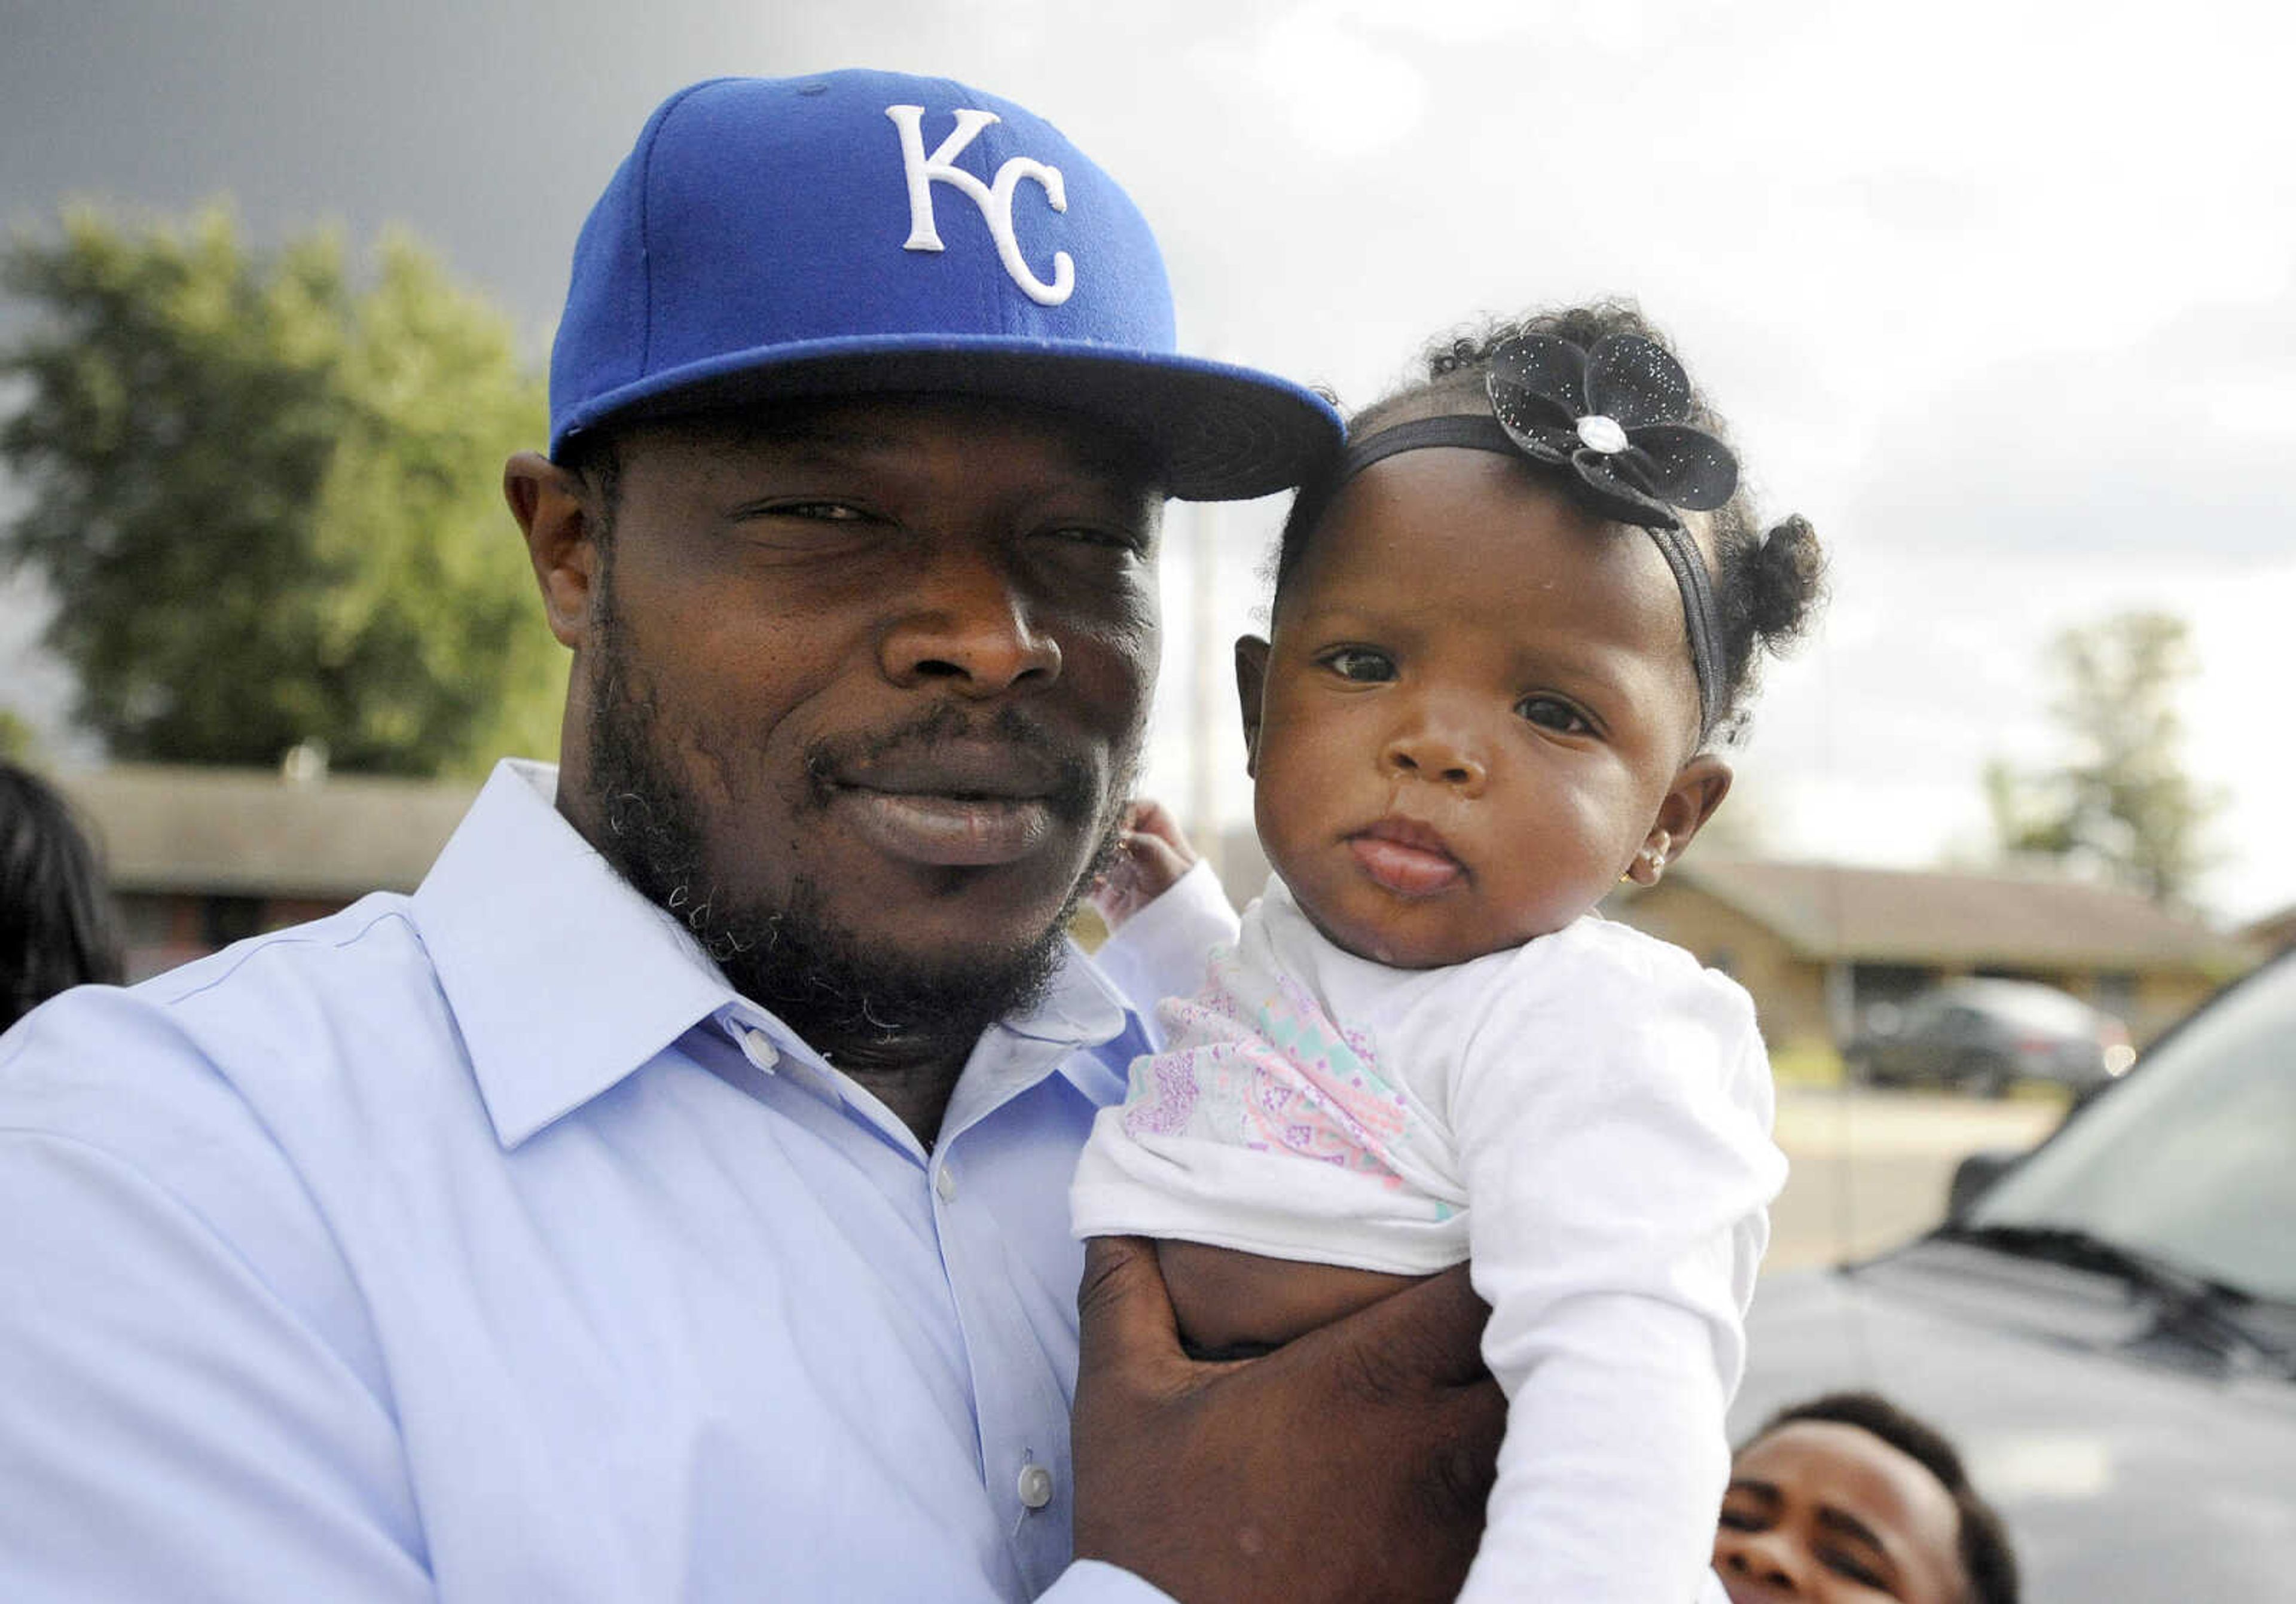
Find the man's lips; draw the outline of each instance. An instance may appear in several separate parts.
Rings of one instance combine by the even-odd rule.
[[[1365,874],[1382,888],[1404,896],[1424,896],[1437,894],[1465,879],[1465,870],[1439,831],[1417,821],[1391,816],[1347,838],[1347,846]]]
[[[922,865],[943,867],[997,865],[1022,858],[1038,847],[1064,817],[1062,798],[1070,786],[1062,764],[1038,750],[1003,742],[956,741],[900,751],[834,767],[827,775],[829,800],[857,833],[888,856]]]

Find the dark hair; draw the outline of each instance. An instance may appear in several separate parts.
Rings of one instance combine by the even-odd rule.
[[[0,1029],[4,1029],[53,994],[85,982],[118,982],[123,969],[110,905],[95,852],[63,798],[46,783],[14,764],[0,761]]]
[[[2016,1604],[2019,1595],[2017,1567],[2005,1525],[1996,1510],[1975,1491],[1952,1444],[1934,1428],[1871,1391],[1833,1393],[1778,1410],[1748,1441],[1757,1441],[1784,1426],[1803,1421],[1835,1423],[1863,1430],[1916,1461],[1936,1478],[1952,1497],[1958,1517],[1958,1556],[1974,1604]]]
[[[1714,727],[1726,735],[1742,724],[1744,709],[1758,683],[1757,651],[1780,652],[1796,642],[1814,615],[1824,589],[1824,558],[1811,525],[1796,515],[1764,532],[1743,487],[1710,516],[1717,565],[1715,589],[1721,623],[1724,677]],[[1357,413],[1349,421],[1349,438],[1359,438],[1405,418],[1490,411],[1483,384],[1493,355],[1499,346],[1525,333],[1548,334],[1589,348],[1606,335],[1629,333],[1672,351],[1672,346],[1630,300],[1611,299],[1483,324],[1438,339],[1423,351],[1425,376]],[[1341,485],[1329,477],[1303,487],[1283,528],[1275,565],[1275,589],[1279,598]],[[1702,394],[1694,391],[1686,422],[1727,441],[1727,429]]]
[[[596,504],[592,534],[602,548],[609,544],[619,508],[622,465],[619,438],[611,430],[597,429],[578,433],[563,444],[557,459],[557,464],[580,479]]]

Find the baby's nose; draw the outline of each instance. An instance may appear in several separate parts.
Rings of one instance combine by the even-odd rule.
[[[1473,743],[1453,732],[1431,726],[1400,734],[1390,742],[1382,754],[1382,767],[1393,776],[1443,784],[1470,796],[1480,794],[1488,780],[1487,767]]]

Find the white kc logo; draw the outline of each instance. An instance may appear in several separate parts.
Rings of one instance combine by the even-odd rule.
[[[1074,291],[1074,263],[1067,251],[1056,251],[1052,258],[1053,276],[1049,284],[1037,278],[1021,255],[1014,230],[1012,208],[1018,185],[1024,178],[1039,184],[1053,211],[1066,211],[1064,181],[1058,168],[1019,155],[1004,161],[989,184],[954,163],[982,129],[1000,120],[995,113],[976,110],[956,110],[955,128],[929,157],[924,151],[922,128],[922,107],[894,104],[885,112],[899,129],[913,224],[905,250],[939,252],[945,249],[936,226],[931,184],[945,183],[971,199],[983,216],[1008,276],[1036,302],[1050,307],[1064,303]]]

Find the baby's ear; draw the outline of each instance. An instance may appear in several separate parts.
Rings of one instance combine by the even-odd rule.
[[[1730,790],[1734,773],[1725,760],[1711,753],[1699,753],[1679,769],[1660,806],[1631,874],[1644,884],[1653,883],[1665,865],[1677,859],[1701,828],[1720,805]]]
[[[1262,699],[1271,644],[1267,640],[1247,634],[1235,641],[1234,659],[1244,741],[1247,751],[1247,775],[1256,777],[1258,743],[1262,717]]]

